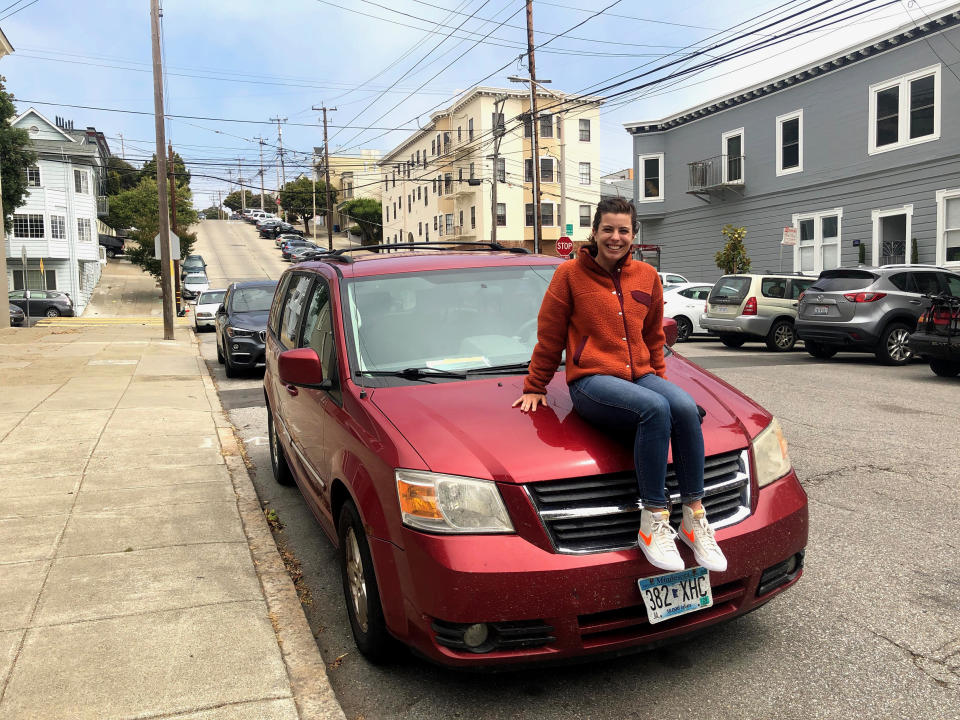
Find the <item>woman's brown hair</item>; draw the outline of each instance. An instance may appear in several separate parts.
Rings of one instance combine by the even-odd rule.
[[[603,199],[598,203],[593,220],[591,236],[582,248],[596,256],[597,245],[594,234],[598,231],[603,214],[629,214],[631,218],[631,225],[634,235],[639,231],[639,223],[636,208],[633,202],[620,197]]]

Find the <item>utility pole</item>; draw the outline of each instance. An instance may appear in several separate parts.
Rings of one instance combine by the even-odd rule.
[[[325,187],[327,212],[325,219],[325,223],[327,227],[328,243],[328,249],[333,250],[332,202],[330,178],[328,138],[327,115],[328,110],[332,112],[337,110],[337,108],[329,108],[322,106],[319,108],[313,105],[312,110],[323,110],[324,142]]]
[[[258,136],[253,139],[258,140],[259,146],[260,170],[261,191],[260,196],[260,210],[264,210],[265,201],[264,184],[263,157],[263,151],[264,139]]]
[[[121,156],[124,161],[125,159],[125,150],[123,133],[119,132],[118,134],[121,142]]]
[[[176,192],[174,155],[172,147],[172,143],[168,143],[168,174],[170,186],[170,223],[173,234],[177,234],[176,213]],[[182,316],[182,294],[180,272],[180,260],[174,260],[173,263],[175,294],[175,303],[177,316]]]
[[[222,219],[222,201],[221,192],[219,189],[217,192],[217,201],[218,213],[219,219]]]
[[[160,250],[161,262],[161,276],[164,340],[174,340],[174,316],[172,283],[171,250],[169,241],[170,233],[166,184],[165,179],[167,174],[164,135],[165,136],[162,74],[159,29],[159,0],[151,0],[151,32],[154,90],[157,172]]]
[[[536,94],[535,84],[536,80],[535,66],[532,0],[526,0],[526,13],[530,99],[531,142],[533,190],[533,200],[535,216],[534,227],[534,253],[539,253],[542,236],[542,221],[540,187],[539,147],[539,133],[537,117]]]
[[[312,213],[311,217],[312,225],[312,235],[313,241],[316,245],[316,195],[317,157],[316,148],[314,148],[314,152],[311,163],[312,197]]]
[[[493,136],[494,134],[494,151],[492,156],[493,162],[493,175],[491,189],[491,219],[492,223],[491,232],[491,242],[497,243],[497,194],[499,181],[498,168],[500,144],[504,133],[500,131],[500,127],[499,123],[506,97],[500,97],[495,100],[494,121]]]
[[[238,158],[238,184],[240,185],[241,203],[241,214],[245,214],[246,209],[245,202],[245,196],[246,190],[243,183],[241,158]]]
[[[286,185],[285,177],[284,156],[282,141],[282,127],[281,123],[287,121],[287,117],[279,117],[270,118],[270,122],[277,122],[278,128],[278,146],[281,175],[281,179],[280,190]],[[284,221],[287,221],[287,214],[284,208]]]

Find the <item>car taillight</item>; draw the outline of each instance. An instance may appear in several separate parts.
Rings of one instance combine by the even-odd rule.
[[[802,292],[801,292],[798,298],[798,302],[802,302],[805,295],[805,291],[804,291]]]
[[[757,315],[757,301],[756,297],[750,297],[747,301],[745,305],[741,314],[744,315]]]
[[[847,293],[843,295],[848,301],[857,303],[872,302],[878,301],[886,296],[886,293],[868,292],[860,292],[856,293]]]

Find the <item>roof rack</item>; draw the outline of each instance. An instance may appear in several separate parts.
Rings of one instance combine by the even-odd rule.
[[[346,254],[356,251],[368,250],[372,251],[389,250],[433,249],[458,248],[466,247],[470,251],[479,250],[500,251],[521,254],[530,254],[528,249],[521,247],[508,247],[496,242],[468,242],[446,241],[435,241],[431,242],[410,242],[367,245],[331,250],[318,250],[308,253],[311,260],[321,260],[340,262],[348,264],[353,262],[353,258]]]

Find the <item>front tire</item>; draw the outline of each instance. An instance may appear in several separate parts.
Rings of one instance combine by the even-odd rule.
[[[720,339],[723,345],[729,348],[739,348],[744,344],[746,340],[744,337],[736,335],[723,335]]]
[[[230,359],[229,353],[224,354],[224,364],[225,374],[227,378],[235,378],[238,376],[238,372],[237,368],[233,365]]]
[[[395,642],[387,630],[371,555],[360,516],[352,501],[347,501],[341,509],[338,525],[338,556],[347,611],[356,645],[362,654],[373,663],[383,663],[391,657],[395,648]]]
[[[784,319],[780,319],[775,322],[771,328],[766,339],[766,344],[769,349],[776,352],[786,352],[792,350],[797,340],[796,332],[792,322]]]
[[[938,359],[930,359],[929,364],[931,369],[937,376],[944,377],[955,377],[960,374],[960,361],[953,361]]]
[[[116,250],[112,248],[108,248],[106,251],[106,256],[111,259],[113,259],[117,256]]]
[[[685,342],[689,340],[693,332],[692,321],[684,316],[678,316],[674,319],[677,324],[677,342]]]
[[[58,309],[54,307],[48,307],[44,314],[46,317],[51,318],[59,317],[60,313]]]
[[[821,359],[828,359],[833,357],[838,352],[838,348],[828,345],[813,341],[804,341],[806,351],[813,357]]]
[[[877,359],[885,365],[898,366],[906,365],[912,358],[913,354],[908,345],[908,340],[911,330],[907,325],[900,323],[893,323],[884,330],[875,352]]]
[[[270,454],[271,468],[273,472],[274,478],[278,484],[288,486],[294,484],[294,480],[288,464],[282,447],[280,444],[272,412],[268,407],[268,415],[267,419],[268,425],[268,438]]]
[[[219,364],[223,365],[225,361],[224,355],[221,349],[219,334],[218,332],[217,335],[216,342],[217,360]]]

